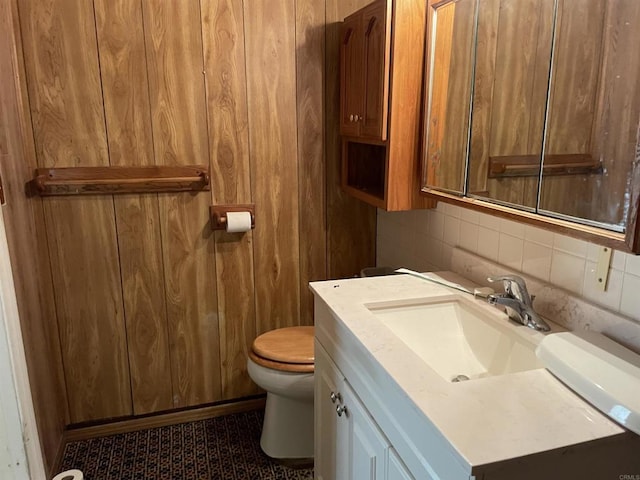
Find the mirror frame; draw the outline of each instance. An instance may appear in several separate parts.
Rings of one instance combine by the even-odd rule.
[[[640,254],[640,223],[639,219],[640,199],[640,124],[638,129],[635,159],[633,163],[635,167],[632,173],[630,198],[625,233],[621,233],[606,229],[587,225],[541,214],[506,206],[477,198],[453,194],[432,188],[427,185],[427,159],[425,153],[427,149],[427,119],[423,119],[423,135],[421,159],[421,184],[420,193],[425,197],[504,218],[517,221],[583,240],[629,253]],[[430,81],[432,54],[430,40],[435,9],[441,5],[456,0],[427,0],[427,26],[425,38],[425,59],[423,112],[429,112]]]

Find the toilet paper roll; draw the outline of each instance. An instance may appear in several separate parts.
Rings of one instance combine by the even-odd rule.
[[[226,216],[227,218],[226,227],[226,231],[230,233],[245,232],[251,230],[251,216],[250,212],[227,212]]]
[[[55,476],[52,480],[82,480],[84,479],[83,472],[79,470],[75,469],[71,469],[73,470],[68,470],[60,473]]]

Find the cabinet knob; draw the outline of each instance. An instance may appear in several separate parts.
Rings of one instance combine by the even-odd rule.
[[[347,407],[344,405],[338,405],[336,408],[336,412],[339,417],[341,417],[343,414],[348,415]]]
[[[362,116],[360,115],[355,115],[355,117],[354,117],[356,122],[362,120]]]
[[[354,116],[352,113],[349,117],[350,121],[353,122],[354,120]]]
[[[340,393],[331,392],[330,397],[332,403],[341,402],[342,398]]]

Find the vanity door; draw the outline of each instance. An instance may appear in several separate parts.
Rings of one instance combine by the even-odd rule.
[[[349,424],[337,415],[336,408],[341,405],[343,396],[342,387],[345,383],[344,378],[320,344],[316,340],[315,345],[314,411],[315,437],[314,465],[315,479],[320,480],[328,480],[347,479],[349,470]]]
[[[407,480],[413,478],[363,404],[342,374],[332,361],[320,343],[315,343],[315,475],[317,479],[330,480]]]
[[[355,479],[386,480],[386,459],[390,446],[385,438],[349,385],[345,382],[345,406],[348,410],[346,419],[349,423],[350,435],[350,456],[351,474],[349,478]]]

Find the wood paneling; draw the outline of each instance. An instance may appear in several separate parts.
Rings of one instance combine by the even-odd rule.
[[[327,275],[326,256],[327,243],[325,233],[326,210],[325,193],[326,180],[324,146],[324,100],[325,4],[314,0],[297,0],[296,5],[296,47],[298,174],[300,250],[300,325],[313,325],[313,296],[308,286],[309,281],[325,279]]]
[[[127,195],[114,198],[126,322],[134,415],[173,408],[172,384],[166,380],[170,367],[158,202],[156,195]],[[141,3],[124,0],[95,0],[96,24],[110,159],[111,166],[148,166],[154,163],[146,69],[138,67],[146,62]]]
[[[253,198],[256,205],[256,227],[254,233],[254,248],[257,334],[275,328],[299,324],[300,300],[298,189],[295,53],[295,1],[290,0],[278,2],[244,2],[246,54],[248,78],[247,87],[248,106],[251,113],[249,127]]]
[[[72,422],[131,414],[130,384],[113,201],[109,196],[89,199],[47,199],[44,204],[68,397]],[[96,42],[93,6],[85,2],[76,3],[52,1],[20,1],[20,16],[36,148],[39,167],[84,166],[109,165]]]
[[[201,5],[207,104],[212,175],[212,195],[214,204],[245,204],[252,203],[247,112],[243,9],[241,0],[202,0]],[[222,395],[225,400],[254,393],[258,390],[246,372],[247,359],[251,344],[256,335],[254,292],[253,231],[242,234],[230,234],[218,230],[215,234],[216,269],[218,292],[218,311],[220,331],[220,352]]]
[[[23,195],[24,181],[37,166],[30,118],[26,97],[24,66],[21,61],[21,49],[17,10],[17,3],[4,1],[0,5],[0,170],[2,176],[7,202],[2,208],[5,221],[9,249],[12,260],[19,259],[19,265],[14,264],[13,273],[15,288],[35,413],[46,470],[51,473],[60,444],[63,429],[68,420],[68,410],[52,283],[44,224],[42,202],[39,198],[28,199]]]
[[[327,0],[326,4],[325,109],[326,128],[325,132],[327,212],[327,265],[329,278],[342,278],[357,275],[363,267],[375,265],[376,209],[367,204],[348,195],[339,189],[341,174],[341,146],[339,134],[339,66],[340,22],[347,16],[370,3],[370,0]]]
[[[270,3],[235,0],[188,0],[173,3],[160,0],[75,2],[30,0],[19,3],[29,97],[39,167],[87,166],[210,165],[212,192],[32,199],[38,206],[44,202],[48,243],[69,402],[71,423],[203,404],[250,395],[258,390],[246,373],[247,350],[257,334],[277,327],[312,323],[308,281],[333,276],[349,276],[375,263],[375,210],[339,192],[339,149],[337,129],[337,42],[325,48],[325,2],[305,0]],[[213,233],[209,221],[209,205],[214,204],[255,203],[256,230],[243,234]],[[330,3],[334,24],[369,1]],[[333,152],[325,164],[324,129],[330,130]],[[325,95],[325,70],[331,68],[330,95]],[[56,335],[54,320],[46,326]]]
[[[264,409],[266,399],[264,394],[235,402],[222,403],[222,404],[184,410],[120,421],[111,422],[106,424],[76,428],[67,430],[64,435],[64,443],[94,439],[98,437],[134,432],[140,430],[156,428],[191,422],[200,421],[215,417]]]
[[[210,193],[194,194],[159,194],[165,283],[175,407],[196,405],[221,399],[220,348],[218,325],[214,236],[209,224],[208,207],[211,201]],[[152,126],[156,163],[160,165],[187,164],[206,161],[209,157],[204,88],[202,39],[200,26],[200,6],[198,1],[171,2],[148,0],[143,3],[144,28],[146,41]]]

